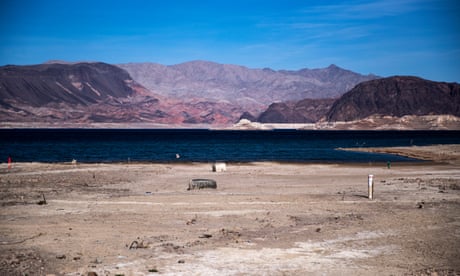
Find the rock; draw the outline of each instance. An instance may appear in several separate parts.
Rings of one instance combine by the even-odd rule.
[[[64,254],[60,254],[55,256],[57,257],[55,258],[60,259],[66,259],[66,255]]]
[[[87,276],[98,276],[96,272],[88,272]]]

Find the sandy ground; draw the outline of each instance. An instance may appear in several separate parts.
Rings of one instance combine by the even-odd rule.
[[[295,164],[261,163],[228,164],[226,172],[211,172],[211,164],[65,164],[17,163],[9,171],[6,164],[0,164],[0,275],[284,275],[460,275],[460,169],[457,162],[425,162],[421,163],[393,163],[389,170],[385,164]],[[217,189],[187,190],[189,180],[194,178],[210,178],[217,181]],[[375,189],[373,201],[367,198],[369,174],[373,174]]]

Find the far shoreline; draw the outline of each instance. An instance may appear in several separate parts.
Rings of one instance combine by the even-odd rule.
[[[400,147],[371,147],[367,148],[363,147],[351,148],[339,148],[338,150],[361,152],[390,154],[402,156],[416,159],[420,160],[429,161],[436,163],[449,163],[460,164],[460,144],[439,144],[437,145],[418,146]]]
[[[332,122],[320,121],[313,123],[265,123],[253,122],[243,119],[236,123],[214,124],[201,123],[193,124],[186,124],[182,123],[172,124],[145,122],[125,122],[119,123],[107,122],[103,123],[91,122],[80,123],[74,122],[0,122],[0,129],[183,129],[226,130],[243,130],[247,131],[256,130],[309,130],[352,131],[356,130],[375,131],[460,131],[460,117],[456,117],[451,115],[432,115],[414,116],[410,115],[399,117],[373,115],[363,119],[352,121],[336,121]]]

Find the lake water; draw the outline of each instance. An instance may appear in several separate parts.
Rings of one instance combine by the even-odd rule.
[[[74,159],[80,162],[209,162],[217,161],[238,162],[265,161],[296,162],[364,162],[413,161],[413,159],[390,155],[365,153],[336,150],[341,147],[381,147],[460,143],[460,131],[329,131],[307,130],[243,131],[188,129],[167,130],[163,129],[148,130],[116,129],[2,129],[0,133],[0,162],[4,163],[10,155],[15,162],[69,162]]]

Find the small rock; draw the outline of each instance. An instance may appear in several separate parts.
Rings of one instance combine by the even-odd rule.
[[[319,233],[321,230],[321,228],[317,228],[315,231]]]
[[[60,254],[55,257],[58,259],[65,259],[66,257],[66,255],[64,254]]]
[[[98,276],[96,272],[88,272],[87,276]]]
[[[210,234],[203,234],[198,237],[200,238],[210,238],[213,236]]]
[[[177,261],[179,262],[178,263],[182,264],[185,263],[185,260],[181,259]]]
[[[98,264],[102,264],[102,261],[99,259],[98,258],[94,259],[91,263]]]

